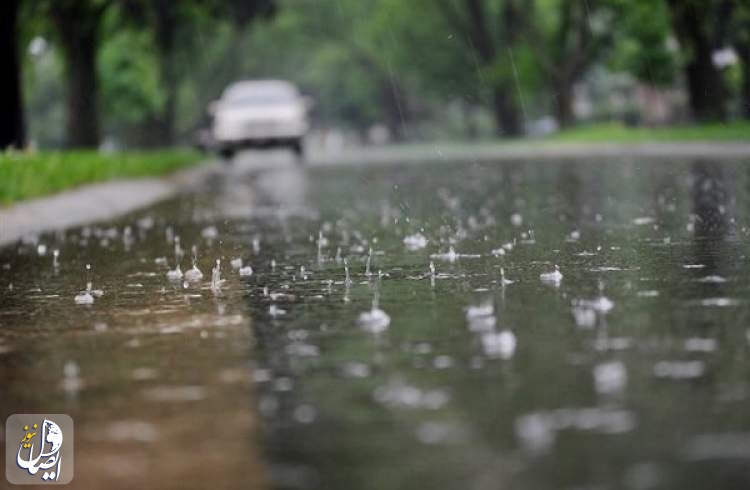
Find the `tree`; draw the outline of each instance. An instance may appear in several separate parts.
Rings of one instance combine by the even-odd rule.
[[[727,93],[721,71],[713,64],[713,51],[717,48],[716,41],[717,34],[724,34],[719,27],[720,0],[667,0],[671,15],[673,29],[685,56],[684,68],[691,111],[694,118],[699,121],[722,121],[726,119],[726,105]]]
[[[529,11],[524,2],[517,0],[503,0],[494,2],[490,0],[438,0],[436,4],[439,11],[458,34],[459,38],[466,41],[468,51],[476,58],[490,87],[492,100],[492,109],[501,134],[508,136],[516,136],[523,133],[523,124],[518,93],[518,78],[514,50],[518,48],[530,22]]]
[[[293,81],[317,100],[315,117],[325,125],[341,123],[363,135],[374,123],[384,123],[395,140],[407,137],[411,115],[411,108],[407,95],[407,90],[398,65],[392,58],[391,40],[374,29],[382,0],[322,0],[314,2],[282,2],[282,7],[273,22],[258,27],[243,46],[244,51],[256,53],[254,57],[238,60],[242,76],[286,78]]]
[[[175,55],[175,46],[182,8],[187,2],[176,2],[172,0],[154,0],[147,3],[150,7],[154,32],[154,39],[157,50],[161,77],[160,77],[165,96],[164,106],[158,118],[158,137],[163,145],[170,145],[174,140],[174,133],[177,90],[179,79],[178,67]]]
[[[618,0],[621,5],[617,13],[619,27],[615,30],[614,55],[609,65],[617,71],[626,71],[640,81],[653,86],[667,86],[673,84],[677,70],[675,49],[670,48],[668,40],[672,33],[669,10],[665,3],[651,0]]]
[[[217,21],[228,19],[236,29],[243,29],[256,18],[269,16],[275,12],[275,0],[119,0],[128,28],[145,28],[152,36],[157,61],[156,65],[163,98],[159,111],[148,122],[152,142],[159,145],[168,145],[174,143],[176,128],[177,97],[180,84],[185,74],[191,67],[190,59],[197,48],[195,40],[199,36],[196,27],[201,21]]]
[[[552,102],[551,110],[563,126],[573,123],[573,89],[593,65],[603,60],[613,46],[621,0],[528,0],[521,2],[502,0],[414,0],[409,8],[394,0],[386,4],[393,12],[385,32],[396,28],[399,32],[399,45],[404,70],[411,65],[416,77],[445,97],[460,97],[491,108],[502,134],[515,135],[522,132],[522,113],[531,110],[547,111],[541,102],[547,98],[538,96],[549,92]],[[522,101],[522,91],[531,91],[538,95]],[[436,37],[435,32],[450,32],[448,38]]]
[[[734,47],[737,53],[741,63],[742,74],[741,87],[741,113],[744,118],[750,119],[750,3],[742,0],[725,0],[731,9],[731,27],[730,32],[731,43]]]
[[[85,148],[98,147],[100,140],[99,111],[99,88],[97,72],[97,55],[101,32],[100,28],[103,17],[111,2],[106,0],[50,0],[47,5],[50,17],[56,31],[58,40],[63,51],[65,62],[67,109],[67,146],[74,148]]]
[[[616,2],[605,0],[572,1],[568,0],[541,1],[537,6],[532,2],[529,8],[536,8],[531,26],[534,39],[531,44],[544,78],[549,82],[554,101],[553,111],[559,124],[564,127],[574,123],[573,104],[573,90],[575,85],[595,63],[601,61],[612,45],[618,16]]]
[[[0,63],[4,69],[5,75],[0,78],[0,150],[10,147],[22,148],[25,143],[25,133],[20,78],[21,69],[20,68],[18,38],[18,19],[20,0],[7,0],[0,3]]]

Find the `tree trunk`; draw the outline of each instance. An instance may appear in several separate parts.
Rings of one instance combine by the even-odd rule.
[[[695,119],[702,122],[709,121],[722,121],[726,119],[726,110],[725,106],[726,94],[721,74],[713,64],[711,56],[711,50],[707,45],[696,50],[695,57],[686,65],[686,74],[691,111]]]
[[[742,114],[744,118],[750,120],[750,55],[743,63],[742,97],[741,101],[742,107]]]
[[[689,59],[685,67],[685,71],[690,105],[693,117],[700,122],[726,120],[726,93],[721,72],[714,66],[712,58],[713,41],[710,27],[714,16],[713,2],[686,2],[682,0],[669,0],[669,6],[672,13],[672,24],[684,51],[689,54]]]
[[[165,102],[159,117],[159,133],[160,144],[164,146],[170,145],[174,142],[176,102],[177,94],[178,76],[174,50],[176,31],[176,26],[178,22],[176,9],[180,6],[173,0],[161,0],[154,2],[156,27],[155,32],[155,37],[159,59],[160,79],[165,95]]]
[[[4,67],[4,76],[0,77],[0,151],[9,147],[22,148],[25,142],[25,138],[22,97],[20,82],[21,67],[19,57],[17,21],[18,16],[19,0],[7,0],[0,3],[0,66]]]
[[[408,113],[405,100],[399,82],[391,75],[383,79],[380,90],[385,123],[390,133],[391,138],[395,141],[403,141],[407,139],[407,125]]]
[[[523,128],[519,111],[512,89],[508,87],[499,87],[494,90],[493,103],[493,108],[495,119],[502,136],[519,136],[523,134]]]
[[[741,61],[742,68],[741,107],[742,116],[746,119],[750,119],[750,46],[738,46],[737,49],[738,54]]]
[[[95,11],[82,3],[68,3],[60,2],[53,12],[55,22],[60,33],[60,39],[65,56],[67,94],[67,146],[73,148],[96,148],[100,141],[98,103],[97,52],[101,11]]]
[[[516,86],[519,82],[517,71],[513,57],[513,50],[519,42],[527,20],[524,14],[526,7],[522,6],[522,2],[517,3],[516,0],[505,0],[502,6],[500,19],[502,26],[499,46],[507,49],[508,57],[496,55],[495,60],[512,65],[512,75],[506,75],[506,80],[495,89],[495,110],[500,129],[504,136],[518,136],[523,135],[524,131],[523,123],[519,106],[519,101],[516,97]]]
[[[475,50],[482,65],[487,68],[500,62],[499,44],[512,51],[521,32],[520,11],[512,0],[506,0],[503,6],[500,19],[503,24],[503,35],[500,43],[494,36],[487,23],[488,18],[486,4],[483,0],[464,0],[464,9],[466,16],[465,37],[471,41],[471,49]],[[492,109],[498,129],[502,136],[517,136],[523,133],[521,119],[510,75],[506,74],[503,80],[495,80],[492,95]],[[512,63],[511,58],[503,61],[503,63]]]
[[[556,84],[555,116],[559,125],[564,128],[570,126],[574,123],[573,104],[573,84],[566,80],[558,80]]]
[[[468,140],[473,141],[477,140],[479,136],[479,132],[474,116],[473,108],[469,105],[465,103],[461,103],[461,112],[462,118],[464,122],[464,126],[466,131],[465,135]]]

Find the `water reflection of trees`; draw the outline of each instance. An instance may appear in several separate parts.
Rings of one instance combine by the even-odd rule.
[[[694,229],[695,237],[708,238],[724,238],[730,231],[732,196],[727,176],[728,172],[725,166],[716,162],[702,161],[696,161],[691,168],[693,210],[695,218]]]
[[[693,163],[691,170],[691,194],[693,210],[692,220],[693,234],[693,254],[695,262],[706,266],[698,272],[702,275],[721,275],[727,256],[727,241],[735,234],[734,221],[734,201],[731,180],[732,169],[726,165],[713,161],[700,160]]]

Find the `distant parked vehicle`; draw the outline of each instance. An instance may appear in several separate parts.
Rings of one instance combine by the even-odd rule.
[[[304,152],[303,141],[309,127],[307,114],[311,104],[310,99],[300,94],[299,90],[289,82],[277,80],[249,80],[233,83],[227,87],[219,100],[210,104],[209,111],[213,116],[211,133],[212,144],[224,158],[229,159],[239,150],[246,148],[290,147],[300,159]]]

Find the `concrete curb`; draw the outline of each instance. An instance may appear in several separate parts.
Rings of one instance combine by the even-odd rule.
[[[27,236],[49,231],[55,231],[99,221],[108,220],[165,199],[198,184],[217,171],[220,166],[216,163],[198,165],[163,178],[154,178],[106,182],[88,185],[50,196],[19,203],[0,211],[0,246],[7,245]]]

